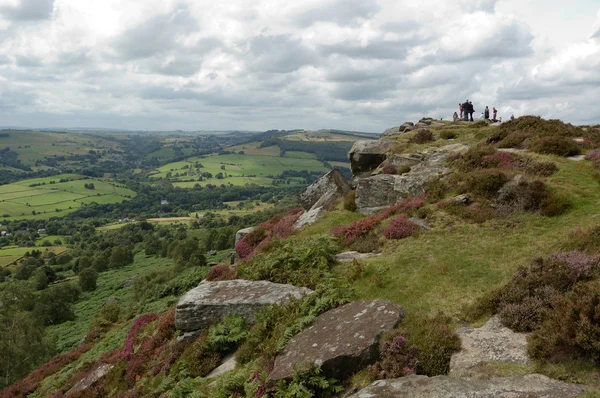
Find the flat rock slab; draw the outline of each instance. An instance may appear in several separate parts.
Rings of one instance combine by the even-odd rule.
[[[395,398],[399,397],[422,398],[572,398],[582,393],[585,389],[578,385],[564,383],[538,374],[532,374],[524,376],[515,377],[493,378],[488,380],[474,379],[464,379],[445,376],[430,377],[417,375],[412,375],[397,379],[384,380],[376,381],[368,387],[349,397],[350,398]]]
[[[527,353],[527,343],[526,334],[520,333],[516,333],[502,325],[498,316],[493,316],[485,325],[480,328],[462,328],[457,331],[461,339],[462,345],[462,350],[452,356],[450,366],[450,374],[454,376],[466,376],[470,374],[470,369],[476,365],[485,362],[500,362],[522,364],[526,364],[531,361]]]
[[[190,332],[205,328],[225,316],[236,314],[242,316],[251,324],[254,320],[254,311],[269,305],[286,303],[291,297],[298,298],[314,292],[309,289],[263,281],[231,280],[228,281],[203,282],[197,287],[186,293],[179,301],[176,308],[175,325],[177,329],[186,332]]]
[[[86,390],[92,386],[101,379],[107,375],[114,366],[110,364],[102,364],[88,375],[84,378],[77,382],[65,395],[65,397],[68,397]]]
[[[209,373],[205,378],[209,379],[211,378],[215,378],[223,374],[235,369],[237,363],[234,355],[232,354],[224,359],[220,365]]]
[[[399,305],[387,300],[375,300],[371,301],[356,301],[328,311],[317,317],[309,327],[290,340],[280,355],[276,358],[273,370],[269,376],[268,384],[272,385],[279,380],[292,378],[294,371],[294,367],[310,365],[321,365],[322,372],[327,376],[342,380],[375,361],[378,356],[378,342],[381,334],[396,327],[404,314],[404,309]]]
[[[381,253],[360,253],[356,251],[349,251],[341,253],[335,255],[337,261],[345,263],[349,263],[355,260],[361,260],[379,256],[381,256]]]
[[[237,243],[246,235],[252,232],[257,228],[255,227],[249,227],[237,231],[236,234],[235,239],[235,243]]]
[[[574,156],[571,156],[566,158],[572,161],[579,162],[585,160],[585,155],[578,155]]]

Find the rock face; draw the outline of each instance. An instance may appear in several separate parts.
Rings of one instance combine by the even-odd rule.
[[[350,251],[341,253],[335,255],[337,261],[345,263],[349,263],[355,260],[360,260],[369,258],[379,256],[382,254],[380,253],[360,253],[356,251]]]
[[[338,169],[334,169],[316,181],[305,190],[300,196],[300,202],[305,209],[315,209],[319,207],[323,207],[325,208],[346,196],[352,189],[352,188]]]
[[[406,132],[412,130],[414,126],[414,123],[410,122],[406,122],[402,124],[402,125],[390,128],[386,130],[382,133],[381,138],[392,137],[394,137]]]
[[[93,371],[87,376],[81,380],[76,383],[65,395],[65,397],[69,397],[75,394],[80,393],[86,390],[92,386],[97,382],[108,374],[114,365],[108,364],[103,364]]]
[[[450,367],[450,374],[453,376],[469,376],[471,368],[483,362],[502,362],[522,364],[526,364],[531,361],[527,353],[527,343],[526,334],[516,333],[502,325],[498,316],[493,316],[482,328],[462,328],[457,331],[462,341],[462,350],[452,356]]]
[[[404,314],[403,307],[386,300],[352,302],[322,314],[315,319],[312,325],[292,338],[281,353],[276,359],[273,370],[269,376],[268,383],[272,385],[279,380],[292,378],[295,366],[318,364],[326,376],[342,380],[365,366],[374,362],[378,355],[378,341],[382,333],[392,329],[398,324]]]
[[[407,173],[400,175],[380,174],[358,179],[356,191],[356,204],[358,211],[364,214],[370,214],[396,203],[407,197],[424,194],[427,183],[433,180],[447,175],[450,170],[443,165],[453,153],[459,153],[468,150],[467,145],[455,144],[411,154],[397,157],[403,161],[412,163],[411,170]]]
[[[412,375],[397,379],[384,380],[376,381],[368,387],[349,397],[352,398],[394,398],[398,397],[415,398],[570,398],[575,397],[585,391],[582,387],[551,379],[542,375],[532,374],[527,376],[495,378],[487,380],[453,378],[448,376],[441,376],[431,377],[416,375]]]
[[[256,227],[250,227],[246,228],[239,230],[236,232],[235,241],[236,244],[246,235],[250,233],[256,229]]]
[[[293,226],[294,230],[299,230],[303,228],[316,222],[322,215],[324,211],[324,207],[317,207],[306,212],[302,214],[294,224]]]
[[[235,314],[242,316],[250,323],[254,321],[254,312],[258,309],[269,305],[286,303],[291,297],[299,298],[307,294],[311,294],[313,290],[288,285],[278,284],[266,281],[231,280],[227,281],[204,282],[184,295],[179,301],[176,308],[175,325],[177,329],[186,332],[192,332],[203,328],[219,320],[224,316]]]
[[[355,176],[365,172],[369,172],[379,166],[388,156],[396,144],[396,141],[391,139],[381,139],[376,141],[370,140],[360,140],[355,143],[348,154],[351,165],[352,172]]]

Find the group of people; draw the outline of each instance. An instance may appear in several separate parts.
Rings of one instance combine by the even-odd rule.
[[[474,111],[475,113],[474,107],[472,102],[467,99],[463,104],[459,103],[459,109],[460,115],[456,112],[454,112],[453,119],[455,121],[461,120],[468,121],[474,121],[473,116]],[[490,120],[490,111],[487,105],[482,113],[480,119]],[[491,120],[495,122],[497,121],[497,109],[493,106],[493,116]]]

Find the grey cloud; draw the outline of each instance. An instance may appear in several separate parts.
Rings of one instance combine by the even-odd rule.
[[[16,65],[20,67],[41,67],[43,64],[41,58],[36,57],[32,56],[25,56],[20,55],[16,56]]]
[[[332,45],[325,45],[319,46],[318,51],[322,56],[326,56],[330,54],[342,54],[352,58],[387,59],[404,59],[408,54],[408,50],[416,43],[409,40],[400,40],[388,41],[381,39],[370,41],[367,45],[362,45],[355,41],[347,41]]]
[[[127,60],[146,58],[158,54],[168,52],[177,46],[177,38],[195,31],[198,29],[197,21],[191,17],[186,6],[179,6],[169,13],[156,16],[126,31],[114,42],[114,47],[120,57]]]
[[[389,96],[390,92],[396,88],[397,83],[393,77],[377,79],[362,82],[354,82],[338,83],[332,91],[332,96],[336,98],[348,101],[371,100],[380,100]]]
[[[16,21],[41,20],[50,18],[52,14],[54,5],[54,0],[22,0],[15,6],[0,6],[0,14],[11,20]]]
[[[295,24],[302,27],[306,27],[318,22],[333,22],[342,25],[351,25],[362,19],[368,19],[376,15],[380,8],[376,0],[335,0],[318,7],[308,10],[294,18]]]
[[[6,55],[0,54],[0,65],[4,65],[11,64],[12,62],[12,60]]]
[[[313,63],[317,59],[314,52],[302,43],[301,40],[295,39],[290,35],[266,35],[262,34],[251,39],[249,46],[249,52],[248,56],[251,57],[248,63],[253,71],[258,71],[276,73],[290,73],[306,65]]]

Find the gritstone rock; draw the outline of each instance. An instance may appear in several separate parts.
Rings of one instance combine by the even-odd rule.
[[[335,257],[337,261],[345,263],[349,263],[355,260],[361,260],[373,257],[379,256],[382,254],[380,253],[360,253],[356,251],[349,251],[347,252],[340,253],[335,255]]]
[[[322,314],[313,321],[312,325],[292,338],[275,361],[273,370],[269,376],[267,383],[273,385],[279,380],[292,378],[294,371],[294,367],[320,365],[323,372],[327,377],[332,377],[342,380],[375,361],[378,356],[378,342],[381,334],[394,328],[403,317],[404,311],[402,307],[387,300],[352,302]]]
[[[479,398],[574,398],[585,390],[577,385],[564,383],[538,374],[525,375],[527,376],[492,378],[488,380],[470,379],[464,379],[445,376],[430,377],[418,375],[412,375],[397,379],[383,380],[376,381],[368,387],[350,396],[349,398]]]
[[[302,214],[294,224],[293,226],[294,230],[299,230],[303,228],[316,222],[321,216],[324,211],[324,207],[317,207],[306,212]]]
[[[452,356],[450,367],[450,374],[454,376],[466,376],[470,375],[470,369],[476,365],[485,362],[500,362],[522,364],[526,364],[530,362],[527,352],[527,343],[526,334],[520,333],[516,333],[502,325],[498,316],[493,316],[485,325],[480,328],[462,328],[457,331],[462,341],[462,350]]]
[[[352,188],[338,169],[334,169],[320,178],[308,187],[300,196],[300,202],[305,209],[315,209],[319,207],[327,208],[330,205],[341,199],[351,192]]]
[[[402,125],[390,128],[386,130],[381,134],[381,138],[385,138],[394,137],[402,134],[413,129],[414,125],[414,123],[410,122],[406,122],[402,124]]]
[[[250,227],[246,228],[239,230],[236,232],[235,241],[236,244],[246,235],[250,233],[256,229],[256,227]]]
[[[388,156],[393,148],[397,144],[395,140],[387,139],[374,140],[360,140],[354,143],[348,154],[351,165],[351,170],[354,175],[371,171],[378,167]]]
[[[93,371],[87,376],[76,383],[65,395],[65,397],[69,397],[75,394],[80,393],[86,390],[92,386],[97,382],[108,374],[114,365],[108,364],[103,364]]]
[[[242,316],[251,324],[254,320],[254,312],[262,307],[275,304],[282,304],[288,301],[290,297],[299,298],[307,294],[311,294],[312,290],[305,288],[300,288],[290,285],[279,284],[265,281],[231,280],[225,281],[203,282],[197,287],[186,293],[179,301],[176,308],[175,325],[177,329],[186,332],[192,332],[206,327],[225,316],[236,314]]]

